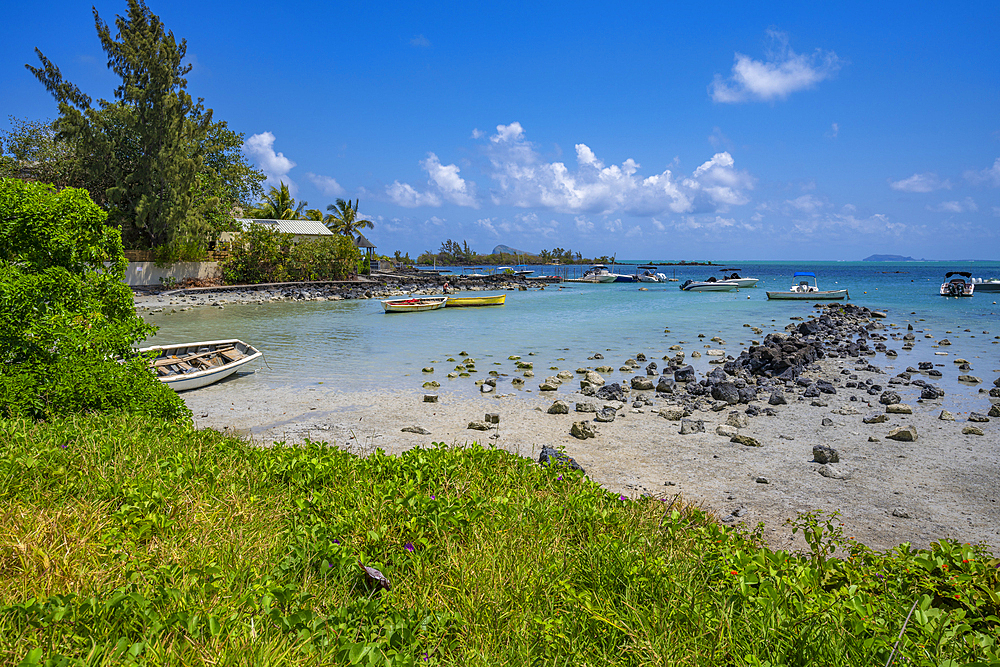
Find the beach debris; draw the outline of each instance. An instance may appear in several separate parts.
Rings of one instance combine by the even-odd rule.
[[[423,383],[422,387],[425,388],[436,388],[440,387],[440,383],[436,381],[431,381]]]
[[[851,473],[840,470],[831,465],[825,464],[819,466],[816,470],[820,475],[830,479],[843,480],[847,480],[851,478]]]
[[[485,413],[485,421],[489,424],[499,424],[500,420],[500,416],[499,413]]]
[[[422,373],[432,373],[434,372],[434,368],[432,367],[426,367],[422,368]]]
[[[896,508],[890,513],[894,517],[908,519],[913,518],[907,510],[903,508]]]
[[[674,371],[674,380],[678,383],[688,383],[696,381],[696,376],[694,368],[690,365],[686,365],[686,366],[679,368]]]
[[[934,400],[944,396],[944,391],[938,387],[929,384],[922,385],[922,388],[920,398],[927,400]]]
[[[732,411],[727,415],[726,424],[735,428],[745,428],[749,426],[749,418],[748,416],[737,411]]]
[[[485,382],[480,385],[480,389],[481,393],[491,393],[495,390],[495,385],[491,385]]]
[[[716,434],[723,437],[731,438],[738,434],[738,430],[733,426],[727,424],[723,424],[716,427]]]
[[[640,390],[654,390],[654,383],[647,377],[643,376],[636,376],[630,379],[630,384],[633,389]]]
[[[962,429],[962,435],[972,435],[983,436],[984,432],[981,428],[974,426],[967,426]]]
[[[887,414],[912,414],[912,409],[909,405],[901,403],[886,405],[885,409]]]
[[[705,433],[705,425],[703,420],[681,419],[680,431],[680,435],[685,435],[695,433]]]
[[[539,456],[538,462],[542,465],[559,465],[566,466],[572,469],[585,472],[583,468],[579,465],[577,461],[563,452],[549,446],[543,446]]]
[[[670,421],[679,421],[690,413],[680,408],[660,408],[659,414],[661,417]]]
[[[673,393],[675,384],[675,381],[671,378],[665,376],[661,376],[658,381],[655,390],[660,393]]]
[[[1000,417],[1000,404],[993,404],[987,414],[990,417]]]
[[[401,432],[407,432],[416,434],[421,435],[430,435],[431,432],[419,426],[409,426],[401,428]]]
[[[711,389],[711,395],[713,399],[724,402],[729,405],[734,405],[740,403],[740,394],[738,389],[734,383],[730,382],[720,382],[713,385]]]
[[[969,413],[968,422],[988,422],[990,421],[987,416],[974,411]]]
[[[840,460],[839,453],[836,449],[826,445],[813,445],[812,450],[813,456],[813,460],[818,463],[824,464],[831,463],[838,463]]]
[[[964,374],[958,376],[958,381],[960,382],[972,384],[978,384],[982,382],[982,378],[970,375]]]
[[[757,478],[756,476],[755,482],[759,484],[769,484],[769,482],[768,478],[762,476],[758,476]]]
[[[552,382],[548,379],[539,385],[539,391],[557,391],[561,383],[556,382]]]
[[[786,400],[782,391],[776,389],[770,396],[768,400],[768,404],[773,406],[776,405],[783,405],[787,404],[787,400]]]
[[[898,404],[902,402],[901,396],[896,392],[887,390],[882,393],[879,398],[879,402],[884,405]]]
[[[745,435],[739,434],[732,437],[730,441],[731,442],[744,445],[750,447],[761,447],[762,445],[758,440],[752,437]]]
[[[579,402],[575,404],[575,411],[582,413],[597,413],[597,408],[593,403],[585,402]]]
[[[389,591],[391,590],[391,581],[377,569],[372,567],[366,566],[359,560],[358,565],[363,573],[367,583],[378,589]]]
[[[438,403],[438,395],[434,394],[423,394],[423,402],[428,403]]]
[[[587,439],[596,437],[596,433],[593,429],[589,422],[582,421],[572,423],[570,434],[579,439]]]
[[[562,371],[556,374],[556,378],[563,382],[568,381],[573,379],[574,377],[573,373],[566,371]]]
[[[470,430],[488,431],[490,429],[490,425],[483,421],[472,421],[467,424],[467,429]]]
[[[569,406],[567,402],[561,400],[557,400],[548,408],[547,413],[550,414],[568,414],[569,410]]]
[[[613,401],[626,402],[625,392],[620,384],[616,382],[600,387],[596,393],[596,397],[603,400]]]
[[[615,407],[606,406],[596,411],[594,419],[597,422],[613,422],[617,414]]]
[[[917,429],[911,425],[909,426],[903,426],[892,429],[886,437],[893,440],[908,442],[915,441],[917,438]]]
[[[955,417],[954,414],[947,410],[941,410],[938,419],[944,421],[955,421]]]
[[[833,426],[834,424],[833,420],[829,418],[823,418],[821,421],[821,426],[828,427]]]

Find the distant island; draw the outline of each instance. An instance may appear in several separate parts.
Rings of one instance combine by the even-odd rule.
[[[931,261],[924,259],[916,259],[908,256],[881,254],[874,254],[860,261],[881,262],[891,262],[914,261]]]
[[[521,255],[535,255],[536,253],[520,250],[504,245],[496,245],[491,254],[498,255],[502,254]]]

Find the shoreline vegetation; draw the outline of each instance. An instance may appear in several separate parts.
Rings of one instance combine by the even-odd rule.
[[[608,492],[565,464],[541,465],[498,449],[436,445],[389,457],[375,449],[360,457],[322,443],[262,448],[244,440],[178,423],[123,415],[91,415],[38,422],[4,421],[7,444],[0,457],[7,565],[0,572],[0,657],[7,664],[265,664],[561,664],[569,659],[585,664],[882,665],[998,664],[998,560],[978,548],[945,540],[919,552],[906,546],[878,553],[846,538],[836,516],[809,512],[792,523],[811,547],[803,554],[768,549],[754,532],[726,527],[674,495],[632,498]]]

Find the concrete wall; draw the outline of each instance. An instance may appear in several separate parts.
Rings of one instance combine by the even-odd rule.
[[[180,262],[164,267],[157,267],[154,262],[129,262],[125,279],[127,284],[131,286],[138,285],[157,285],[161,284],[160,278],[174,278],[179,282],[186,278],[198,278],[205,279],[219,276],[219,262],[209,261],[211,262]]]

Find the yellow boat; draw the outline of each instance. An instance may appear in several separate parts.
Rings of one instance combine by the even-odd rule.
[[[459,307],[482,306],[504,305],[506,294],[499,295],[479,296],[455,297],[449,297],[444,307]]]

